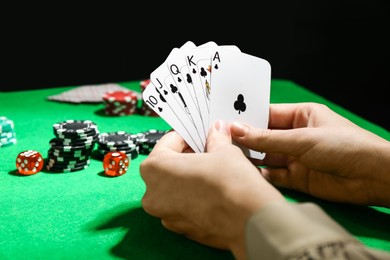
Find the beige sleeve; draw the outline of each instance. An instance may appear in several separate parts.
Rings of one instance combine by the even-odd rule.
[[[246,228],[246,237],[247,253],[248,259],[271,259],[275,260],[280,259],[390,259],[390,255],[386,252],[367,248],[327,215],[320,207],[312,203],[291,203],[285,201],[272,203],[253,215],[248,221]]]

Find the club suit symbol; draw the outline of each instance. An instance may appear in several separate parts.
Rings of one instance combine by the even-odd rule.
[[[242,113],[240,112],[245,112],[246,108],[246,105],[244,101],[244,96],[241,94],[240,93],[237,97],[237,99],[234,103],[234,109],[238,111],[238,114]]]

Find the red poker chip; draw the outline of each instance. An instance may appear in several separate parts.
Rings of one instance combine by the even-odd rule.
[[[131,103],[135,101],[136,102],[138,101],[138,97],[136,93],[132,91],[124,91],[118,90],[120,91],[114,91],[106,92],[102,97],[104,102],[111,103],[115,102],[126,103]]]
[[[149,85],[150,81],[150,79],[145,79],[141,81],[140,80],[140,85],[142,90],[143,90]]]
[[[135,92],[128,90],[130,91],[111,91],[104,94],[103,98],[103,102],[105,106],[105,114],[113,116],[120,116],[134,114],[137,112],[138,97]]]
[[[136,110],[127,110],[113,111],[105,110],[105,114],[107,115],[116,116],[120,116],[129,115],[136,114]]]
[[[142,115],[147,116],[159,117],[159,115],[152,109],[147,105],[145,104],[143,104],[140,109],[140,112],[138,112]]]

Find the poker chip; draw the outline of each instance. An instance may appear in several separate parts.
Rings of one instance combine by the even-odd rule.
[[[126,147],[130,145],[134,144],[134,140],[138,137],[124,131],[117,131],[115,132],[107,132],[99,134],[98,141],[98,145],[105,147],[116,147],[121,146]]]
[[[77,158],[71,158],[48,155],[47,160],[48,158],[48,162],[52,163],[61,164],[59,165],[64,164],[68,165],[85,163],[86,162],[90,160],[90,156],[84,156]]]
[[[112,116],[121,116],[135,114],[137,111],[138,100],[138,96],[136,92],[128,90],[128,91],[119,90],[117,91],[110,91],[104,94],[102,98],[103,102],[105,106],[105,114]]]
[[[142,154],[148,154],[151,152],[155,145],[161,138],[166,132],[167,131],[161,130],[152,129],[142,133],[143,137],[139,139],[139,153]]]
[[[143,79],[145,80],[141,80],[139,84],[140,84],[141,90],[144,91],[151,81],[150,79]]]
[[[57,142],[63,144],[61,145],[70,146],[90,146],[94,143],[96,143],[98,139],[98,135],[96,135],[96,136],[85,139],[84,138],[76,139],[63,139],[57,138]]]
[[[48,150],[48,154],[49,156],[62,157],[72,159],[76,159],[84,157],[91,156],[92,152],[92,150],[78,150],[66,152],[51,148]]]
[[[64,168],[62,169],[69,168],[77,168],[91,164],[90,163],[90,159],[88,159],[84,161],[76,162],[78,161],[63,162],[59,162],[54,159],[49,159],[49,160],[46,164],[47,167],[56,168]]]
[[[90,160],[89,158],[85,160],[81,161],[57,161],[57,159],[49,158],[46,163],[46,168],[57,169],[69,169],[80,168],[86,166],[87,166],[90,164]]]
[[[107,153],[116,151],[120,151],[126,154],[129,158],[134,159],[137,157],[139,152],[138,141],[144,134],[134,134],[123,131],[116,131],[114,132],[107,132],[99,134],[99,138],[97,142],[97,147],[98,145],[97,151],[95,154],[95,159],[102,160]]]
[[[68,120],[53,124],[53,129],[55,137],[49,141],[50,147],[48,151],[48,161],[46,165],[46,170],[53,172],[72,172],[85,169],[90,163],[90,159],[96,143],[98,140],[99,133],[97,125],[90,120]]]
[[[49,171],[55,173],[65,173],[78,171],[86,169],[90,165],[79,166],[81,167],[68,168],[64,168],[51,166],[47,165],[46,168]]]
[[[62,139],[67,139],[71,140],[76,139],[88,139],[92,137],[95,137],[100,132],[97,130],[84,134],[69,134],[59,133],[55,134],[57,138]]]
[[[67,120],[65,121],[53,124],[53,128],[55,136],[56,135],[71,136],[75,138],[78,138],[81,134],[81,136],[91,134],[96,134],[97,129],[97,125],[93,122],[89,120]]]
[[[54,138],[49,141],[51,148],[62,152],[74,151],[79,150],[83,150],[83,151],[91,149],[92,150],[95,143],[96,142],[74,143],[65,143],[60,140],[62,139]]]
[[[14,129],[14,122],[6,117],[4,116],[0,116],[0,147],[3,147],[12,145],[17,143],[16,135]]]

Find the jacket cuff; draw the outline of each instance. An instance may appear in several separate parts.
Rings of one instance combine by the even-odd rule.
[[[269,204],[251,216],[246,225],[246,245],[248,259],[284,259],[288,256],[296,255],[300,253],[311,249],[316,246],[330,242],[345,242],[360,243],[342,227],[332,219],[318,206],[312,203],[291,203],[287,201],[277,201]]]

